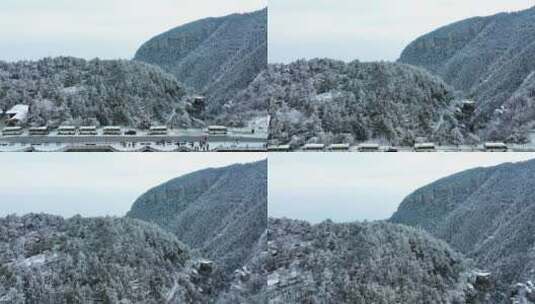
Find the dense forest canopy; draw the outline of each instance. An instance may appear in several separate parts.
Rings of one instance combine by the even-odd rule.
[[[0,301],[13,304],[34,303],[52,304],[59,303],[164,303],[213,303],[222,286],[221,273],[213,264],[209,264],[198,257],[172,235],[153,225],[130,219],[106,218],[87,219],[76,217],[66,220],[60,217],[41,214],[30,214],[22,217],[10,216],[0,219]],[[201,268],[209,265],[214,268]]]
[[[152,124],[168,124],[179,127],[193,126],[197,122],[188,114],[186,102],[182,101],[187,92],[184,86],[171,75],[156,67],[142,63],[122,60],[102,60],[96,59],[89,61],[68,57],[46,58],[35,62],[23,61],[12,63],[0,62],[0,106],[4,111],[17,104],[30,104],[29,124],[37,126],[45,125],[56,126],[63,124],[84,125],[120,125],[147,128]]]
[[[484,286],[475,284],[475,274],[469,271],[469,265],[461,255],[450,249],[448,245],[423,232],[401,225],[395,225],[383,222],[365,223],[335,224],[329,221],[316,225],[311,225],[305,222],[283,219],[269,219],[269,255],[266,262],[268,274],[268,293],[272,303],[473,303],[477,303],[485,294]]]
[[[272,115],[270,141],[300,145],[306,142],[320,141],[325,143],[375,141],[397,144],[413,144],[418,137],[425,137],[429,140],[451,143],[461,143],[465,141],[465,131],[455,115],[458,106],[454,99],[454,91],[442,81],[422,69],[403,64],[387,63],[361,63],[357,61],[349,63],[327,59],[316,59],[307,61],[300,61],[287,65],[278,64],[269,66],[268,70],[259,76],[251,86],[264,88],[253,100],[270,101],[270,114]]]
[[[150,190],[136,201],[125,218],[84,218],[77,216],[68,219],[44,214],[33,214],[0,218],[0,300],[18,304],[29,303],[55,304],[60,303],[204,303],[231,304],[240,303],[263,304],[267,301],[264,292],[266,281],[263,262],[267,251],[267,161],[199,171],[183,176]]]

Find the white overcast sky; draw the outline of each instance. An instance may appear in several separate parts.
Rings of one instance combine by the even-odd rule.
[[[506,153],[502,154],[488,153],[398,153],[392,154],[380,153],[273,153],[269,155],[269,194],[268,212],[271,217],[284,217],[304,220],[315,223],[330,219],[336,222],[344,222],[387,219],[395,212],[403,199],[417,189],[441,178],[470,168],[491,166],[507,162],[516,162],[535,158],[535,153]]]
[[[65,55],[91,59],[97,57],[108,59],[124,58],[129,59],[133,57],[138,47],[149,38],[182,24],[204,18],[253,11],[267,6],[267,0],[154,0],[150,1],[134,0],[96,0],[84,1],[62,0],[0,0],[0,60],[13,61],[24,59],[39,59],[44,57]]]
[[[476,16],[484,16],[502,12],[518,11],[535,5],[534,0],[363,0],[269,0],[269,62],[274,63],[287,63],[303,58],[329,57],[346,61],[358,60],[362,61],[397,60],[404,47],[421,35],[453,22]]]
[[[80,153],[38,154],[15,153],[0,155],[1,170],[0,181],[0,216],[11,214],[41,213],[41,212],[69,217],[78,214],[85,216],[124,215],[139,196],[151,188],[178,176],[210,167],[220,167],[238,163],[247,163],[267,158],[265,153],[174,153],[170,154],[160,153],[150,154]]]

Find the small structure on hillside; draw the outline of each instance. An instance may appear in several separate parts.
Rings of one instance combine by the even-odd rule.
[[[203,259],[199,259],[201,260],[198,260],[195,266],[195,267],[199,274],[207,275],[208,274],[212,273],[215,269],[215,263],[209,260]]]
[[[19,104],[14,106],[9,110],[5,112],[5,113],[7,117],[6,119],[6,123],[13,126],[26,123],[28,118],[29,110],[29,105]]]
[[[473,100],[463,100],[461,103],[461,109],[464,114],[466,114],[470,115],[474,113],[476,109],[476,102]]]
[[[481,290],[488,290],[492,288],[493,283],[491,273],[485,272],[477,272],[473,274],[475,275],[475,283],[476,289]]]
[[[192,107],[193,107],[193,114],[197,116],[201,115],[205,110],[206,108],[206,98],[203,96],[198,95],[193,97]]]

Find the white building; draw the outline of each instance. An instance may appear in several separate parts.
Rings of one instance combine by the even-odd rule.
[[[208,133],[211,135],[226,135],[228,132],[228,128],[224,126],[220,126],[214,125],[216,126],[209,126],[208,129]]]
[[[79,134],[82,135],[87,135],[91,136],[93,135],[97,135],[97,130],[96,126],[81,126],[79,129]]]
[[[361,152],[378,152],[380,147],[379,144],[371,143],[363,143],[358,146],[358,150]]]
[[[165,126],[151,126],[149,130],[149,135],[167,135],[168,133],[168,128]]]
[[[275,152],[289,152],[291,149],[290,145],[272,145],[268,147],[268,151]]]
[[[23,129],[20,127],[7,127],[2,130],[2,135],[7,136],[19,136],[23,134]]]
[[[19,104],[14,106],[9,110],[5,112],[5,113],[7,117],[6,122],[11,125],[15,125],[28,122],[27,121],[29,112],[29,105],[27,105]]]
[[[310,143],[311,144],[306,144],[303,148],[304,151],[322,151],[325,147],[325,145],[324,144],[320,144]]]
[[[47,126],[44,126],[40,127],[31,127],[29,130],[29,135],[34,136],[42,136],[47,135],[49,134],[49,130]]]
[[[436,147],[434,143],[417,143],[416,145],[415,143],[414,150],[417,152],[432,152],[436,151]]]
[[[349,151],[350,149],[350,144],[346,143],[340,143],[338,144],[331,144],[328,148],[328,150],[333,151]]]
[[[59,128],[58,126],[57,133],[59,135],[65,136],[70,135],[76,135],[77,129],[75,126],[60,126]]]
[[[117,126],[107,126],[103,128],[103,134],[106,135],[121,135],[122,130],[121,127]]]
[[[491,152],[506,152],[508,151],[508,147],[505,143],[499,142],[488,142],[484,144],[484,146],[485,150]]]

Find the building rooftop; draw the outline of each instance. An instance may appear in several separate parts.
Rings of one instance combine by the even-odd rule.
[[[4,113],[11,117],[8,118],[11,120],[16,120],[23,121],[27,118],[29,110],[29,105],[19,104],[18,104],[14,106],[9,110]]]

